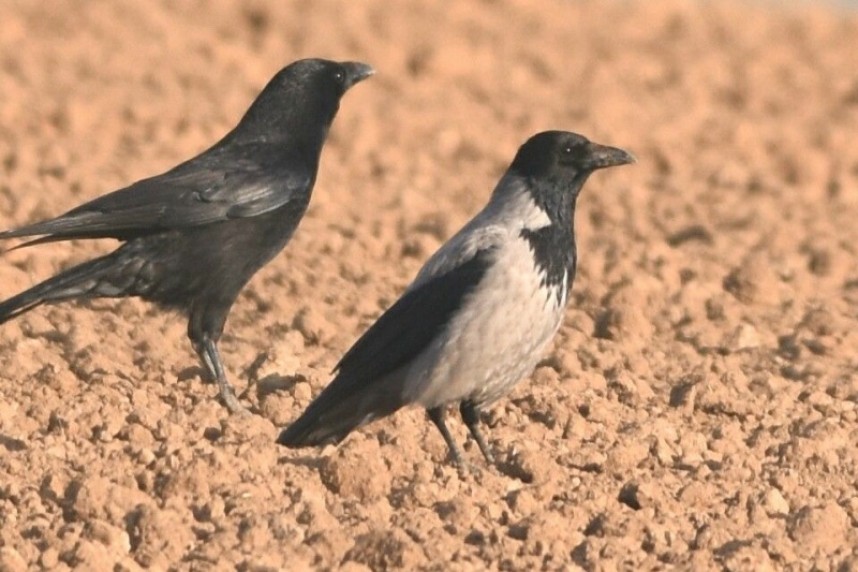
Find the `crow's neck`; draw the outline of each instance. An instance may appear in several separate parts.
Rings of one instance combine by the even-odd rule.
[[[331,125],[338,109],[335,103],[321,101],[312,106],[288,107],[276,113],[266,113],[263,108],[251,107],[239,124],[226,138],[241,144],[248,143],[260,143],[285,146],[291,150],[298,149],[303,150],[317,161]]]
[[[530,186],[533,199],[537,206],[545,212],[551,222],[547,225],[539,228],[522,230],[521,235],[529,242],[537,268],[541,275],[541,284],[556,291],[558,300],[565,296],[565,289],[570,289],[574,280],[577,258],[574,230],[574,215],[577,196],[583,181],[577,182],[572,188],[564,188],[561,192],[557,192],[558,186],[563,184],[553,181],[533,181]]]

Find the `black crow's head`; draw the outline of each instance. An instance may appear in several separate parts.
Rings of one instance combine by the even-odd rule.
[[[271,91],[285,98],[290,98],[303,93],[318,97],[332,97],[338,99],[353,85],[370,76],[374,73],[373,68],[367,64],[356,62],[338,62],[322,59],[311,58],[296,61],[284,68],[275,75],[263,91],[263,93]]]
[[[302,130],[306,130],[310,136],[315,136],[319,128],[326,131],[338,110],[340,99],[350,87],[372,75],[374,71],[371,66],[358,62],[338,62],[321,59],[303,59],[292,63],[281,70],[270,80],[243,117],[237,129],[246,138],[271,140],[284,136],[293,137],[302,135]]]

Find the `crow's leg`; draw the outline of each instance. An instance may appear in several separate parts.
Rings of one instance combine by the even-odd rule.
[[[217,345],[223,330],[231,303],[230,298],[222,296],[218,298],[207,297],[194,303],[189,313],[188,335],[196,352],[217,385],[221,399],[230,411],[235,414],[249,415],[248,411],[238,400],[232,386],[227,379]]]
[[[200,343],[193,343],[197,352],[209,373],[217,385],[221,398],[227,407],[232,413],[246,415],[250,414],[246,408],[239,402],[231,385],[227,379],[224,371],[221,358],[215,342],[206,336]]]
[[[487,462],[492,465],[495,465],[495,459],[482,434],[479,427],[479,409],[477,405],[470,401],[462,401],[460,404],[460,413],[465,424]]]
[[[427,409],[428,416],[438,429],[447,445],[451,456],[455,464],[460,468],[465,469],[466,467],[459,449],[452,437],[445,423],[444,418],[445,412],[443,406]]]

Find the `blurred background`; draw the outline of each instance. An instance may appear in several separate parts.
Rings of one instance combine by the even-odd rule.
[[[179,570],[374,569],[538,569],[851,570],[858,566],[858,414],[858,255],[858,13],[853,2],[610,1],[316,2],[2,0],[0,12],[0,227],[10,227],[65,211],[83,201],[166,169],[210,145],[232,127],[267,80],[290,60],[311,56],[367,61],[378,74],[346,95],[325,150],[311,209],[288,248],[253,280],[233,311],[221,349],[233,380],[259,414],[250,420],[231,419],[213,398],[185,341],[183,321],[134,300],[43,308],[0,328],[0,552],[0,569]],[[275,449],[273,437],[325,385],[341,353],[394,300],[428,256],[482,206],[519,145],[536,130],[569,129],[636,154],[638,165],[595,175],[580,200],[576,220],[580,265],[562,335],[533,376],[490,413],[491,435],[502,469],[464,480],[444,462],[445,447],[419,411],[406,411],[352,436],[341,448],[298,454]],[[1,255],[0,296],[9,296],[66,265],[106,250],[111,244],[50,245]]]

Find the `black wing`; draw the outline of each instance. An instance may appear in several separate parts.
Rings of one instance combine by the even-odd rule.
[[[481,280],[490,264],[492,250],[482,250],[469,260],[445,273],[437,276],[407,292],[372,325],[345,354],[335,368],[339,377],[356,378],[368,381],[386,375],[404,365],[423,351],[446,325]]]
[[[261,144],[249,144],[238,148],[231,146],[212,150],[161,175],[142,180],[128,187],[103,196],[78,207],[59,217],[1,233],[0,238],[50,235],[35,242],[46,242],[76,238],[121,237],[136,233],[196,226],[237,218],[253,217],[281,207],[297,196],[305,196],[314,181],[314,171],[302,161],[282,155],[284,150]]]
[[[406,365],[429,346],[462,306],[466,298],[480,283],[491,263],[492,248],[478,252],[468,261],[409,290],[370,327],[343,357],[335,369],[337,376],[310,405],[298,420],[281,433],[277,443],[292,447],[310,446],[339,441],[355,428],[373,419],[389,414],[404,405],[401,387],[380,387],[376,382]]]

